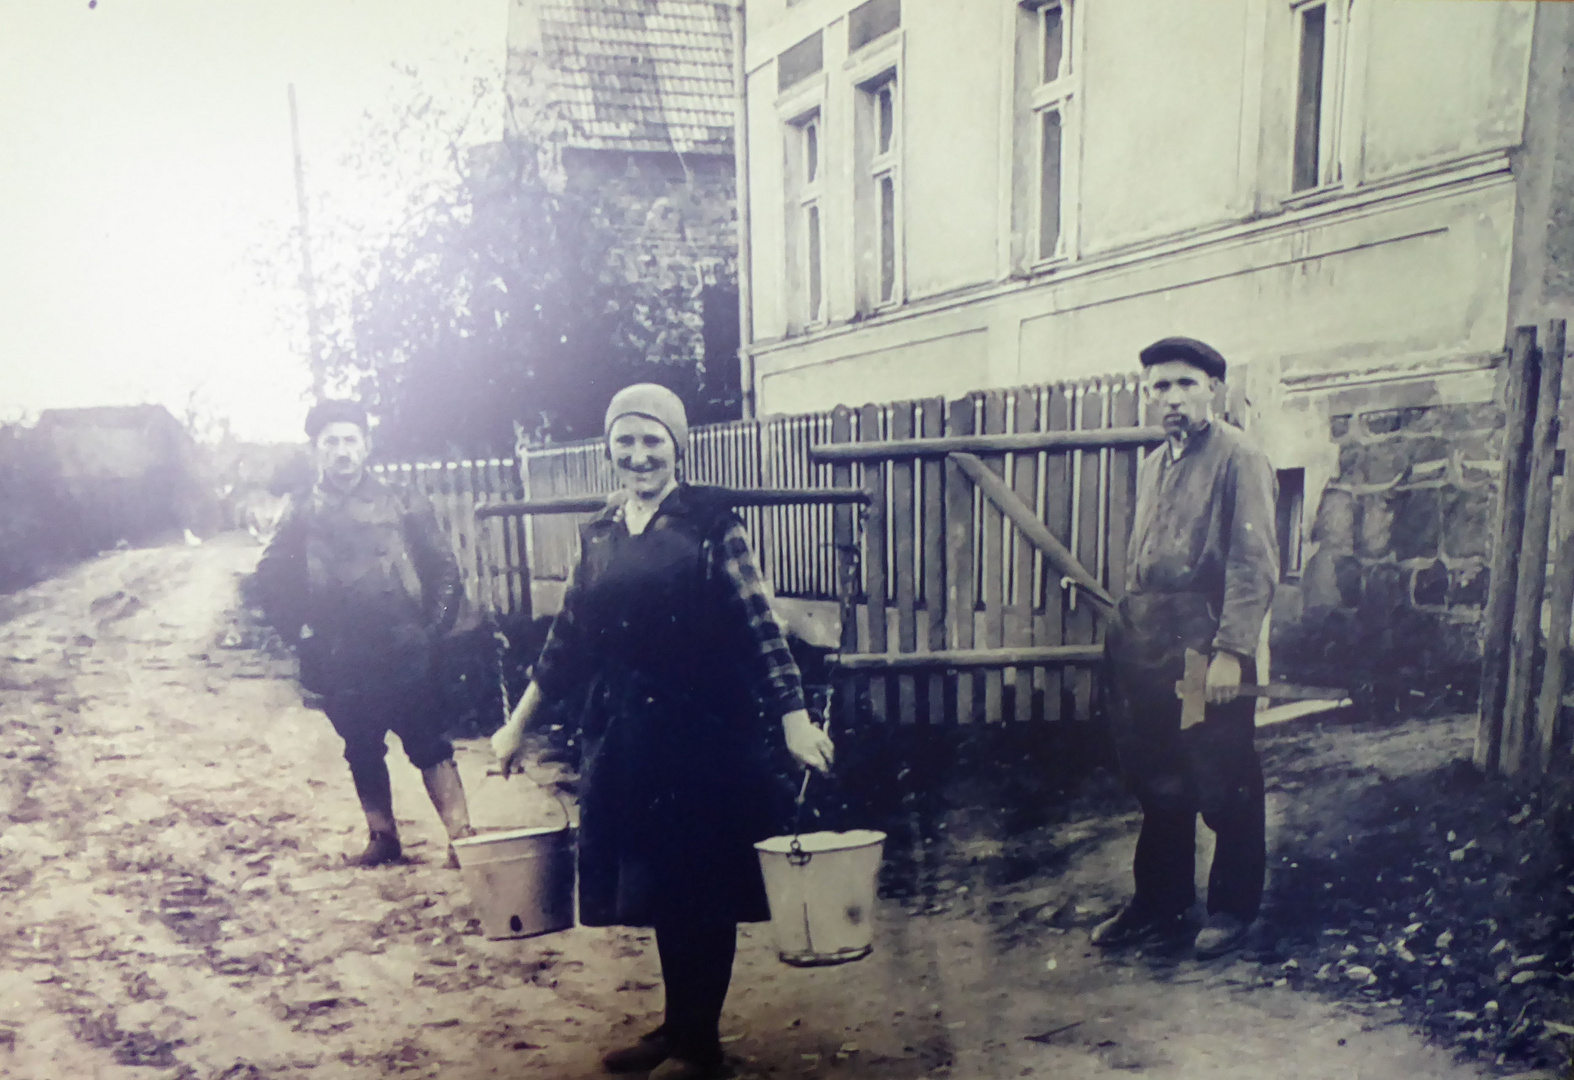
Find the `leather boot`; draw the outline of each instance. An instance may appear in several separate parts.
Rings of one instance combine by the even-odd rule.
[[[357,865],[367,868],[375,867],[399,861],[402,856],[402,846],[396,834],[375,829],[370,834],[368,845],[355,861]]]
[[[421,771],[422,777],[429,796],[441,819],[451,841],[474,835],[474,831],[470,824],[466,797],[456,763],[451,758]],[[450,843],[448,854],[447,867],[456,869],[459,865],[456,852]]]
[[[384,761],[381,757],[368,760],[351,762],[351,773],[367,822],[370,836],[367,846],[353,862],[362,867],[374,867],[397,861],[403,856],[392,805],[391,786]]]

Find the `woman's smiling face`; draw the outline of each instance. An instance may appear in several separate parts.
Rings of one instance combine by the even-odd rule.
[[[676,448],[671,435],[665,426],[658,421],[641,415],[629,414],[616,418],[608,434],[609,447],[618,480],[622,487],[638,497],[651,498],[663,492],[675,476]]]

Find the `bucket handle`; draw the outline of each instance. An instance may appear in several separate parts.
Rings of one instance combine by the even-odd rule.
[[[511,709],[504,665],[504,657],[510,643],[507,637],[501,630],[494,627],[493,638],[495,647],[496,669],[499,684],[504,722],[508,722],[511,716]],[[555,800],[563,817],[563,828],[569,828],[572,823],[572,818],[564,801],[561,792],[549,787],[538,778],[532,775],[522,762],[519,772],[523,774],[543,792]],[[489,769],[486,776],[503,776],[501,770]]]
[[[805,851],[801,844],[801,829],[803,809],[808,785],[813,772],[811,767],[806,766],[801,784],[795,802],[795,809],[793,825],[793,837],[790,844],[787,859],[790,865],[800,867],[807,865],[812,859],[812,853]],[[828,696],[825,722],[819,725],[823,731],[829,725],[829,691]]]

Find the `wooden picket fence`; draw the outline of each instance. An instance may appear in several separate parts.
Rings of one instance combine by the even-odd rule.
[[[517,464],[513,458],[441,462],[397,463],[373,465],[372,472],[393,484],[412,487],[430,498],[440,524],[448,536],[462,571],[468,599],[482,614],[500,615],[530,614],[530,599],[525,542],[519,519],[504,517],[478,520],[475,511],[478,503],[515,501],[523,495]]]
[[[1559,444],[1574,428],[1574,394],[1565,384],[1574,367],[1565,363],[1565,321],[1552,319],[1542,345],[1535,327],[1519,327],[1511,343],[1505,401],[1504,470],[1497,531],[1493,547],[1489,593],[1483,620],[1483,667],[1475,762],[1489,772],[1532,774],[1545,772],[1574,753],[1574,736],[1564,714],[1564,682],[1569,667],[1570,629],[1574,613],[1574,492]]]
[[[1087,433],[1079,444],[1000,449],[1000,439],[974,451],[1107,591],[1123,591],[1138,464],[1154,432],[1139,428],[1140,400],[1135,377],[977,392],[954,401],[932,398],[696,429],[691,436],[688,479],[735,487],[864,488],[868,505],[753,507],[743,510],[766,572],[781,596],[842,604],[842,656],[859,661],[852,688],[875,716],[910,724],[1086,719],[1092,716],[1102,629],[1095,605],[1056,568],[940,447],[961,445],[974,436],[1021,436],[1017,444],[1031,444],[1036,433]],[[524,496],[530,500],[611,490],[615,482],[600,441],[524,449]],[[566,579],[577,555],[575,528],[585,515],[532,516],[524,528],[531,581]],[[864,443],[831,462],[812,448]],[[1016,663],[1012,657],[1041,657],[1056,651],[1054,663]]]

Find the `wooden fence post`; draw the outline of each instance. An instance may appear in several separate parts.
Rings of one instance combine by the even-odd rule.
[[[1557,442],[1558,410],[1564,355],[1564,323],[1556,322],[1549,329],[1547,344],[1541,355],[1538,393],[1524,506],[1524,518],[1505,693],[1501,763],[1505,773],[1536,771],[1539,741],[1533,741],[1530,720],[1531,677],[1540,638],[1542,603],[1545,589],[1552,490],[1552,475]]]
[[[1548,769],[1559,753],[1567,754],[1569,749],[1563,742],[1560,721],[1564,677],[1570,643],[1570,625],[1574,615],[1574,467],[1565,451],[1561,490],[1552,524],[1551,535],[1555,549],[1548,600],[1549,629],[1546,641],[1546,656],[1537,703],[1535,726],[1541,769]],[[1568,384],[1574,380],[1574,365],[1565,364],[1563,395],[1560,410],[1560,433],[1574,432],[1574,395]],[[1556,320],[1551,331],[1558,341],[1563,339],[1565,326],[1563,320]]]
[[[1517,581],[1517,569],[1524,528],[1524,495],[1528,479],[1530,442],[1539,387],[1539,359],[1534,326],[1516,329],[1510,353],[1505,399],[1504,467],[1500,484],[1498,520],[1490,570],[1489,595],[1483,617],[1482,640],[1483,665],[1474,756],[1475,763],[1487,772],[1496,772],[1500,766],[1508,653]]]
[[[840,619],[840,650],[844,653],[856,651],[858,643],[857,610],[860,570],[854,515],[860,512],[854,505],[836,506],[833,511],[832,537],[836,561],[836,581]],[[845,730],[856,713],[853,695],[859,681],[850,676],[845,676],[837,681],[833,703],[833,722],[839,730]],[[833,442],[850,442],[853,437],[853,415],[846,406],[837,406],[831,416],[830,436]],[[853,466],[849,463],[837,463],[833,468],[833,485],[847,488],[852,482]]]

